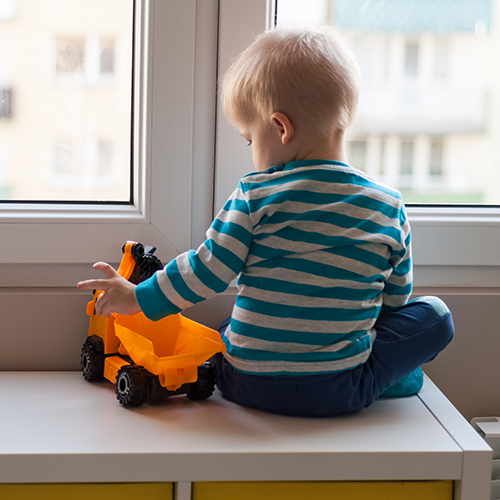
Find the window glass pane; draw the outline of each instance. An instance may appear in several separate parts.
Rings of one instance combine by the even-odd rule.
[[[366,141],[354,140],[349,142],[347,148],[349,152],[349,156],[352,162],[357,165],[360,170],[366,171]]]
[[[131,202],[131,139],[133,0],[5,0],[0,2],[0,201]]]
[[[418,41],[407,41],[405,45],[405,51],[404,72],[405,76],[414,77],[418,75],[419,46]]]
[[[436,139],[431,142],[429,162],[430,168],[430,174],[434,176],[442,176],[443,174],[444,145],[443,140]]]
[[[83,74],[85,67],[85,39],[82,37],[57,37],[56,42],[56,74]]]
[[[433,75],[436,80],[443,80],[448,77],[449,63],[449,38],[445,37],[437,37],[434,44],[433,65]]]
[[[115,67],[115,40],[111,38],[101,38],[100,43],[100,70],[101,74],[113,74]]]
[[[412,203],[455,203],[500,205],[500,72],[497,62],[500,57],[500,9],[494,9],[492,0],[386,0],[382,2],[367,2],[363,0],[317,0],[307,1],[277,0],[277,25],[330,24],[337,27],[356,56],[363,75],[358,117],[347,137],[349,162],[401,190],[406,201]],[[367,146],[363,154],[356,144],[361,138]],[[362,158],[368,168],[357,164]]]
[[[414,170],[414,140],[406,138],[401,141],[400,166],[399,174],[400,173],[399,183],[398,183],[401,188],[407,188],[411,189],[412,185],[412,177]]]

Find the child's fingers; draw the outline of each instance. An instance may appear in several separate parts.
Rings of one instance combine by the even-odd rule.
[[[78,289],[95,290],[100,290],[107,291],[108,285],[108,281],[106,280],[86,280],[88,281],[83,281],[78,283],[77,286]]]
[[[98,262],[93,265],[94,269],[98,270],[104,273],[105,277],[109,279],[118,276],[118,274],[114,268],[110,265],[104,262]]]
[[[105,310],[106,302],[106,294],[100,294],[96,302],[95,307],[95,314],[98,315],[103,315],[106,317],[110,317],[111,313],[110,312]]]
[[[83,289],[100,290],[107,291],[109,286],[108,281],[110,279],[119,276],[115,269],[110,265],[104,262],[97,262],[93,267],[98,270],[104,273],[106,280],[98,279],[88,280],[80,282],[76,285],[79,289]]]

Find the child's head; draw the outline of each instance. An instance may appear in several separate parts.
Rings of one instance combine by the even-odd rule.
[[[268,125],[273,112],[283,113],[290,119],[296,130],[302,129],[312,133],[326,136],[337,130],[345,130],[353,122],[358,102],[359,71],[356,61],[335,30],[329,27],[316,28],[277,28],[261,35],[235,60],[224,77],[222,89],[222,100],[226,114],[231,121],[237,119],[252,122],[256,120]]]

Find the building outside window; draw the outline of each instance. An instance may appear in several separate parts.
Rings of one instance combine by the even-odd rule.
[[[0,202],[50,201],[131,203],[131,188],[132,69],[133,17],[134,0],[54,0],[50,1],[25,0],[21,3],[12,1],[0,3],[0,137],[8,146],[8,153],[1,158],[3,171]]]
[[[371,174],[401,190],[406,202],[421,204],[500,204],[500,191],[496,187],[500,181],[497,157],[500,153],[500,72],[496,69],[500,51],[500,9],[494,9],[492,0],[388,0],[384,2],[366,2],[362,0],[316,0],[307,5],[310,17],[323,20],[315,24],[330,23],[338,28],[358,59],[363,76],[358,116],[347,138],[353,144],[362,139],[375,146],[367,148],[367,164],[378,166],[370,169]],[[299,2],[279,1],[277,9],[278,24],[300,24],[306,7]],[[349,160],[356,168],[359,156],[351,149]],[[385,136],[382,162],[380,136]]]

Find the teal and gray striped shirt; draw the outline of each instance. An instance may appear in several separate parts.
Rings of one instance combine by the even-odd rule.
[[[362,172],[340,162],[314,160],[293,162],[245,176],[214,221],[207,233],[207,239],[198,250],[184,253],[168,264],[165,269],[137,287],[136,293],[140,306],[148,317],[156,319],[175,313],[225,290],[236,276],[238,292],[226,336],[227,360],[237,369],[247,373],[266,375],[301,375],[325,373],[351,369],[367,360],[376,334],[374,324],[382,308],[395,308],[405,304],[412,290],[412,270],[409,227],[402,199],[398,192],[376,182]]]

